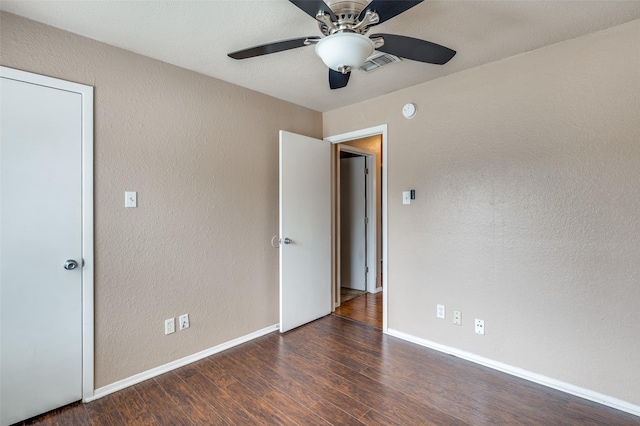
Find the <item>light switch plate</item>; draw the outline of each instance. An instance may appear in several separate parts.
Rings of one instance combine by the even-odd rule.
[[[403,204],[411,204],[410,191],[403,191]]]
[[[188,314],[184,314],[184,315],[179,316],[179,329],[182,330],[189,328],[189,319]]]
[[[437,307],[437,311],[436,313],[438,318],[444,319],[445,317],[445,306],[443,305],[438,304]]]
[[[126,191],[125,194],[125,207],[128,208],[133,208],[137,207],[137,193],[132,191]]]

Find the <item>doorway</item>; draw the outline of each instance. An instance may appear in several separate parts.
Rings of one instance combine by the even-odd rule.
[[[386,243],[383,237],[386,231],[385,205],[386,170],[382,167],[386,145],[386,125],[326,139],[334,144],[334,222],[335,260],[334,313],[381,328],[386,330],[386,312],[384,308],[386,300],[385,275]],[[358,173],[354,179],[354,169]]]
[[[326,138],[322,141],[280,130],[280,180],[279,235],[274,236],[271,243],[278,237],[280,256],[280,331],[284,332],[333,312],[340,302],[339,253],[340,249],[336,232],[339,225],[336,181],[338,143],[352,141],[370,136],[381,137],[382,155],[377,158],[386,158],[386,145],[387,125],[377,127]],[[386,282],[387,256],[386,234],[387,230],[386,211],[386,171],[383,167],[376,188],[382,188],[381,204],[379,217],[382,223],[381,242],[381,267],[377,267],[380,250],[372,249],[369,256],[374,256],[369,265],[377,265],[368,269],[373,278],[366,280],[372,287],[370,294],[382,295],[382,329],[386,332],[387,304],[386,291],[378,291],[389,286]],[[369,226],[373,227],[376,221],[371,218]],[[376,232],[375,227],[368,235],[373,236]],[[309,267],[315,268],[313,273],[309,273]]]

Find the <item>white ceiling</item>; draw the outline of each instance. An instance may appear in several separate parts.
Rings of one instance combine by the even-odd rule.
[[[640,18],[640,1],[526,1],[522,0],[502,1],[426,1],[404,13],[374,28],[371,33],[391,33],[425,39],[457,50],[457,55],[445,66],[426,64],[407,60],[390,65],[368,74],[358,71],[353,72],[348,86],[344,89],[329,90],[327,69],[315,54],[312,46],[239,61],[228,58],[226,53],[260,44],[290,38],[320,35],[316,21],[286,0],[130,1],[14,1],[1,0],[0,9],[75,33],[245,87],[319,111],[326,111],[391,92],[436,78],[617,25]]]

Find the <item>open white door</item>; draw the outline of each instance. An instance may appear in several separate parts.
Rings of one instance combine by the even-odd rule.
[[[280,261],[280,331],[284,332],[329,314],[331,310],[331,166],[330,143],[300,135],[280,131]]]

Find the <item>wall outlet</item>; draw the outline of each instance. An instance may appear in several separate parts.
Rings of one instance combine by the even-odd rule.
[[[189,328],[189,319],[188,314],[184,314],[184,315],[179,316],[179,329],[182,330]]]
[[[165,335],[167,335],[175,332],[175,318],[165,319]]]
[[[479,319],[475,319],[475,332],[478,334],[484,335],[485,333],[485,328],[484,321]]]
[[[461,325],[461,312],[459,311],[453,311],[453,324],[456,325]]]
[[[437,307],[437,318],[441,318],[444,319],[445,317],[445,306],[443,305],[438,304]]]

